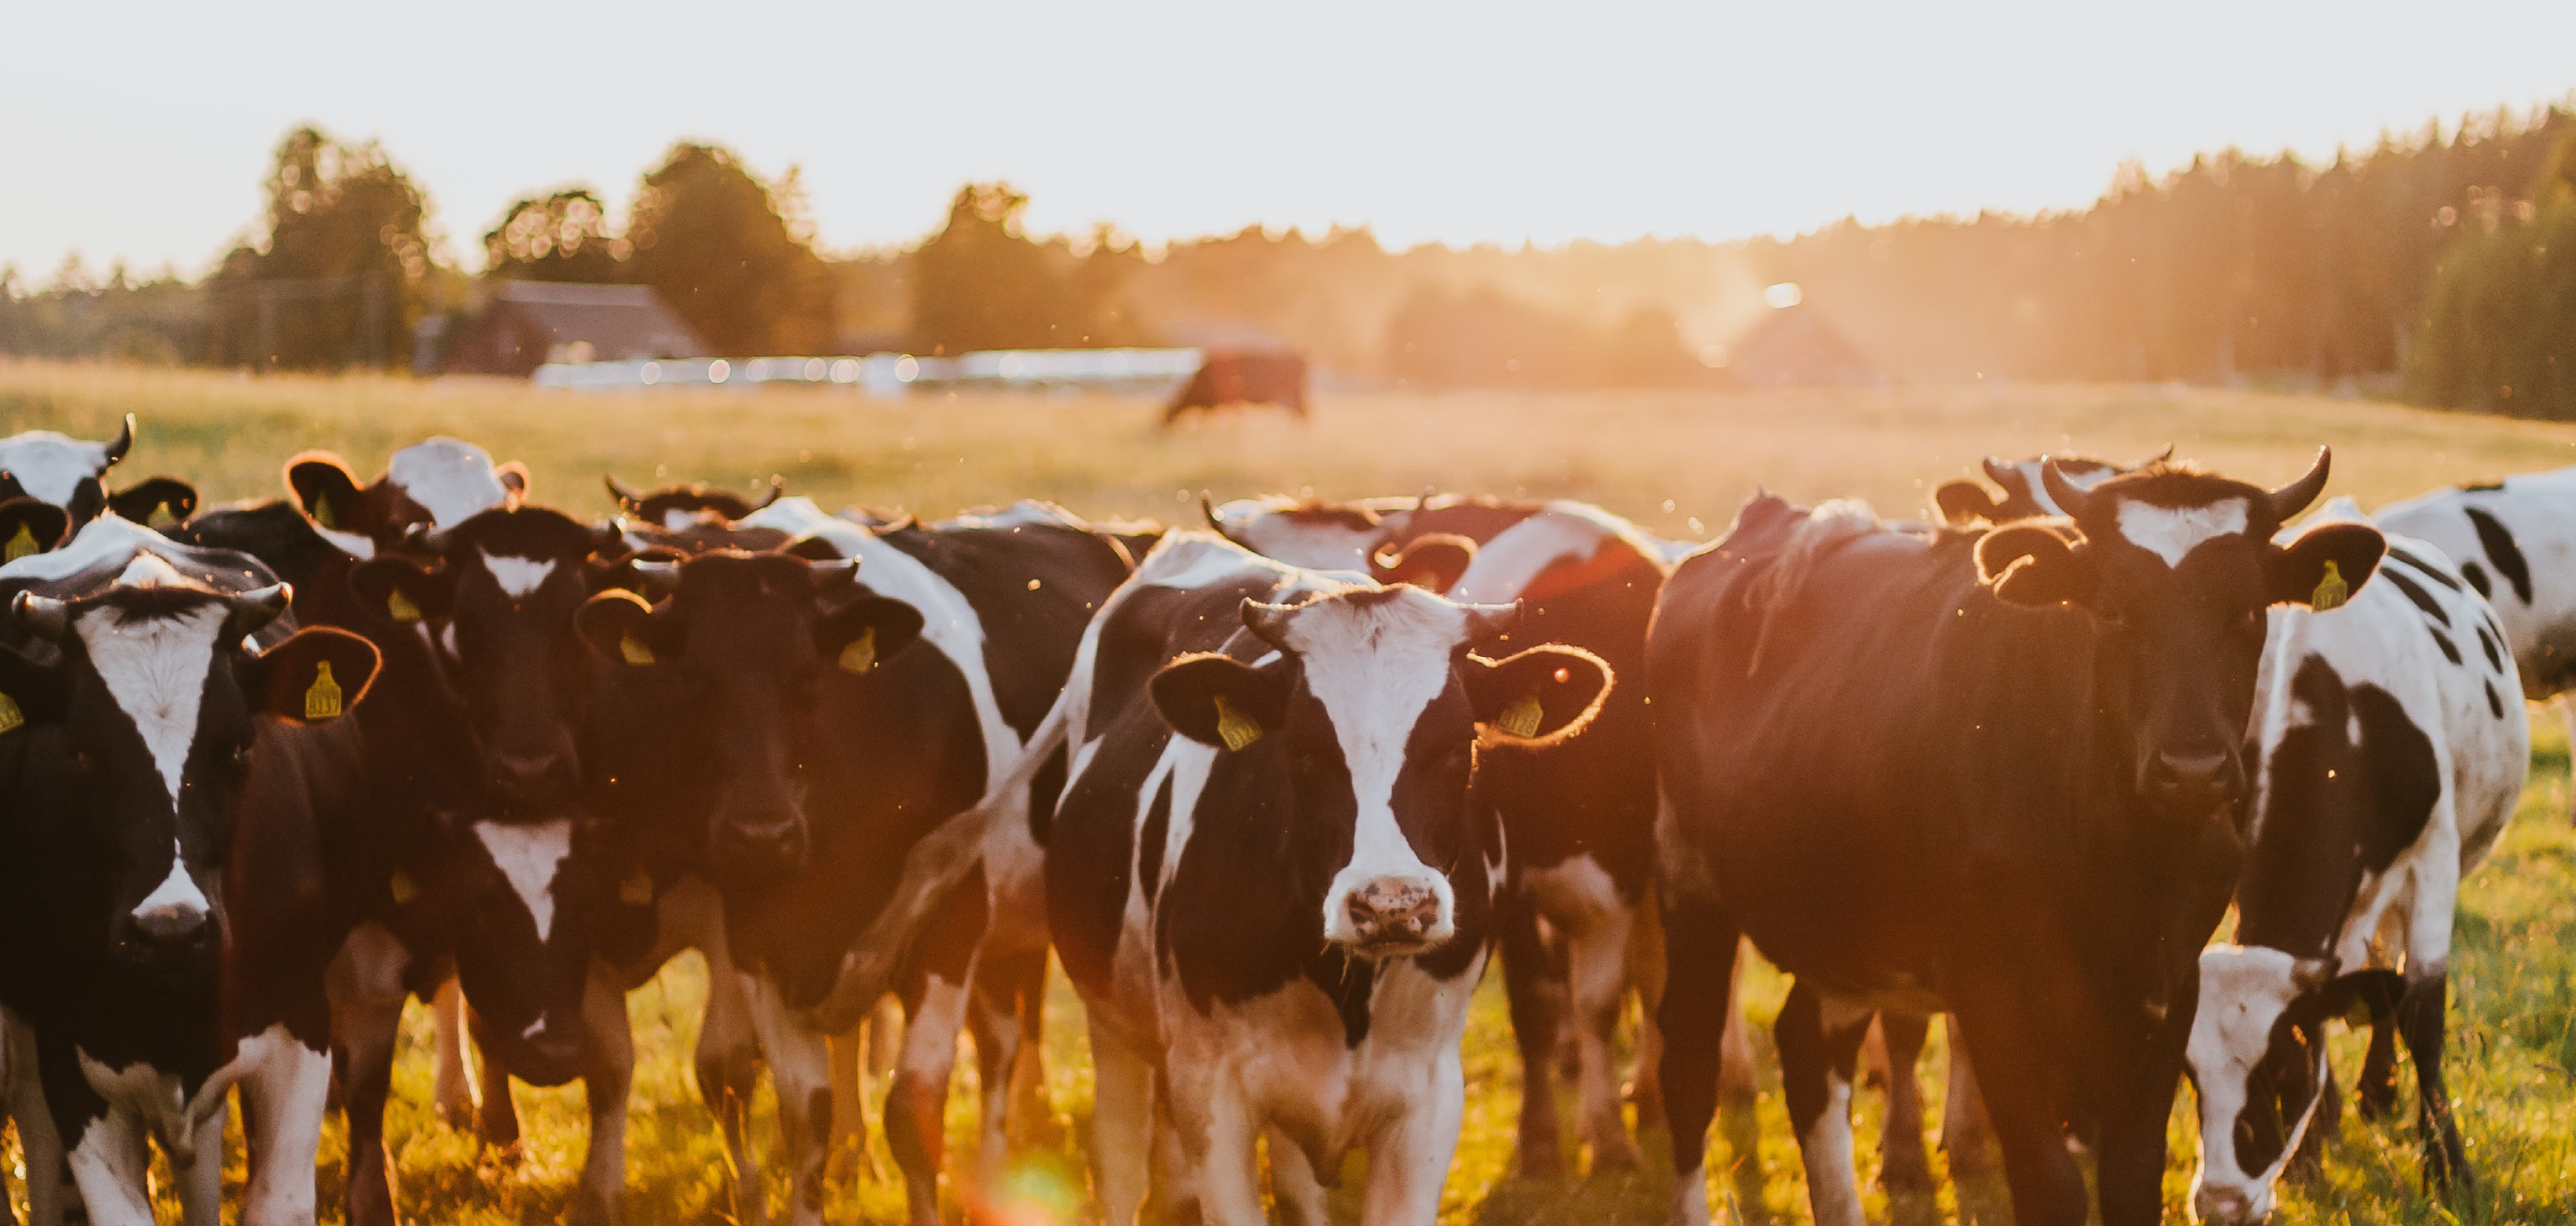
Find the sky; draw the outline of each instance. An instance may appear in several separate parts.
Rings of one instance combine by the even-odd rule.
[[[13,5],[0,46],[0,260],[45,283],[67,255],[197,275],[251,230],[271,148],[296,123],[382,144],[428,191],[449,258],[478,267],[482,233],[522,194],[592,184],[621,208],[641,174],[678,138],[725,143],[766,176],[798,167],[822,247],[837,252],[907,244],[936,227],[959,183],[1004,178],[1030,194],[1033,231],[1084,231],[1104,220],[1151,242],[1241,229],[1369,225],[1389,245],[1793,233],[1843,218],[2080,207],[2100,194],[2124,160],[2161,171],[2225,146],[2320,156],[2440,117],[2565,100],[2576,87],[2576,4],[2567,0],[2031,2],[1727,3],[1144,0],[701,4],[148,2]]]

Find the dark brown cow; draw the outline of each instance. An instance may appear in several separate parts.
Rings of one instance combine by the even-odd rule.
[[[1302,420],[1308,416],[1306,404],[1307,362],[1300,354],[1275,352],[1210,352],[1195,375],[1167,407],[1164,421],[1168,427],[1192,409],[1214,409],[1230,405],[1268,403],[1285,407]]]

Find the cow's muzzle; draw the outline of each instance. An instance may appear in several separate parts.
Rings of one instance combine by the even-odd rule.
[[[2140,789],[2145,798],[2160,809],[2177,816],[2202,814],[2234,804],[2244,792],[2244,777],[2240,757],[2223,749],[2203,750],[2152,750],[2141,772]]]
[[[2194,1194],[2194,1208],[2200,1220],[2238,1226],[2267,1220],[2270,1211],[2269,1198],[2231,1187],[2204,1187]]]
[[[190,901],[158,905],[121,916],[113,929],[114,952],[130,964],[160,974],[177,976],[210,969],[216,954],[218,925],[207,909]]]
[[[796,871],[804,862],[807,847],[804,823],[791,817],[771,820],[735,820],[722,823],[715,838],[714,856],[718,873],[725,880],[739,884],[766,882]]]
[[[1339,904],[1342,916],[1348,921],[1347,933],[1329,934],[1361,953],[1381,956],[1416,952],[1448,936],[1452,927],[1441,892],[1429,878],[1410,875],[1386,875],[1370,879],[1350,891]]]
[[[571,754],[559,751],[544,751],[531,754],[501,752],[493,755],[490,764],[490,782],[499,798],[514,809],[528,809],[549,806],[568,797],[578,783],[578,773]]]

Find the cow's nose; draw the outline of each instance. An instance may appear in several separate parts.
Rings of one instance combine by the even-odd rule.
[[[1413,944],[1426,940],[1439,925],[1441,906],[1437,891],[1427,879],[1409,876],[1383,876],[1371,880],[1351,892],[1345,904],[1356,942],[1363,946],[1381,944]]]
[[[569,782],[570,770],[568,757],[559,752],[549,751],[531,754],[497,753],[493,759],[492,780],[495,787],[507,798],[522,802],[550,799]]]
[[[736,874],[765,875],[788,871],[796,867],[805,853],[802,824],[791,819],[765,822],[728,821],[723,830],[720,846],[725,863],[723,867]]]
[[[2215,804],[2233,800],[2240,782],[2234,757],[2222,750],[2159,750],[2153,756],[2147,774],[2146,789],[2153,798],[2170,803],[2185,804]]]
[[[121,952],[134,962],[167,968],[179,967],[209,949],[216,929],[204,907],[187,901],[157,905],[132,912],[123,926],[118,945]]]
[[[2264,1215],[2257,1212],[2252,1200],[2242,1190],[2231,1188],[2204,1188],[2195,1195],[2195,1209],[2202,1220],[2238,1224],[2259,1221]]]

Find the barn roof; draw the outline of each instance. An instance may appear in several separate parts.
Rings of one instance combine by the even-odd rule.
[[[465,326],[449,353],[448,369],[525,375],[546,361],[581,360],[609,361],[692,356],[707,353],[707,347],[649,286],[516,281],[494,284],[483,308]]]

